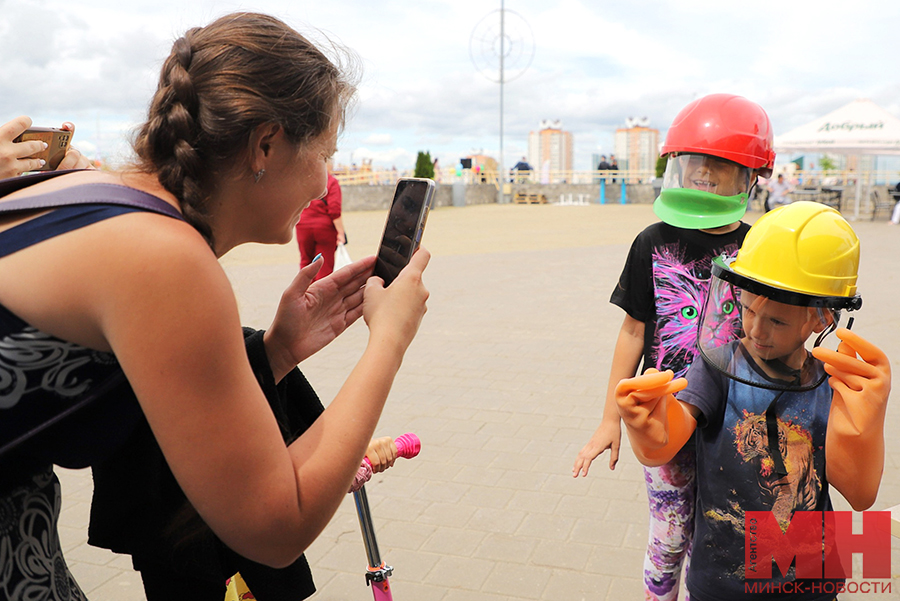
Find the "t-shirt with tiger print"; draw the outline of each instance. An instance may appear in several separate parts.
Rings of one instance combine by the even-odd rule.
[[[707,294],[712,259],[721,255],[732,256],[736,254],[750,226],[742,221],[734,231],[723,234],[712,234],[697,230],[678,228],[659,221],[645,229],[634,239],[618,283],[609,300],[635,319],[645,323],[644,346],[641,372],[652,366],[662,371],[672,369],[677,377],[683,375],[697,356],[696,340],[701,308]]]
[[[825,476],[825,436],[832,395],[821,362],[809,355],[815,380],[823,381],[809,392],[783,392],[776,405],[780,447],[788,475],[780,479],[774,472],[774,464],[768,449],[765,413],[778,391],[747,385],[726,376],[700,359],[685,374],[689,384],[676,397],[700,409],[696,439],[697,450],[695,530],[687,585],[692,601],[760,599],[759,593],[750,593],[745,585],[745,532],[744,517],[746,511],[770,511],[785,528],[795,511],[826,511],[832,509]],[[756,581],[768,584],[793,582],[783,589],[793,593],[785,596],[767,596],[766,599],[817,600],[834,598],[834,579],[827,586],[821,581],[794,581],[793,567],[782,577],[773,564],[773,580]],[[742,352],[735,352],[729,369],[745,381],[771,380]],[[733,342],[733,350],[741,351],[740,342]]]

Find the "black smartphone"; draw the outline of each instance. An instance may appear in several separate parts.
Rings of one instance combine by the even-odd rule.
[[[32,127],[13,140],[15,143],[32,140],[39,140],[44,142],[48,145],[47,149],[28,158],[35,158],[44,159],[45,163],[38,171],[44,171],[55,170],[65,156],[71,142],[74,131],[54,128]]]
[[[435,186],[433,180],[422,178],[401,178],[398,182],[387,218],[375,266],[375,275],[383,279],[385,286],[388,286],[408,263],[421,242],[423,232],[433,199]]]

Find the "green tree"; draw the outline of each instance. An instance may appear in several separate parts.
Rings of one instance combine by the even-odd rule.
[[[822,170],[826,171],[838,169],[837,168],[835,161],[826,155],[822,155],[819,161],[819,165]]]
[[[430,151],[423,152],[419,150],[416,162],[414,174],[414,177],[434,179],[434,167],[432,159],[430,155]]]
[[[655,173],[657,178],[661,178],[664,175],[667,162],[667,157],[660,156],[657,160],[655,168]]]

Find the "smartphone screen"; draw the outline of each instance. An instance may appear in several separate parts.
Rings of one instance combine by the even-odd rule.
[[[434,183],[431,179],[417,178],[399,179],[388,215],[375,267],[375,274],[383,279],[387,287],[407,264],[420,243],[423,232],[434,194]]]
[[[61,129],[35,127],[27,130],[22,134],[13,140],[13,142],[19,142],[33,140],[39,140],[47,143],[48,147],[44,151],[32,156],[32,158],[39,158],[45,160],[45,164],[37,171],[42,171],[55,170],[65,156],[71,141],[73,132]]]

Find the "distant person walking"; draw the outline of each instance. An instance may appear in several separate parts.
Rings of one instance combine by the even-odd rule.
[[[610,170],[614,171],[618,171],[619,170],[619,166],[616,158],[615,155],[610,155]],[[611,181],[615,184],[616,180],[614,177]]]
[[[300,265],[301,269],[313,262],[318,254],[322,255],[324,262],[315,279],[319,280],[329,275],[334,271],[335,253],[338,244],[346,244],[346,236],[342,219],[342,195],[340,185],[331,170],[331,162],[329,168],[326,194],[322,198],[312,201],[302,213],[296,228],[296,235],[300,253]]]

